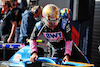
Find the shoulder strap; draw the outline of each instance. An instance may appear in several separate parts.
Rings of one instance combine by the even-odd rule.
[[[41,21],[40,21],[36,23],[36,26],[39,31],[41,28]]]
[[[6,16],[6,17],[2,19],[5,20],[11,13],[11,11],[9,11]]]

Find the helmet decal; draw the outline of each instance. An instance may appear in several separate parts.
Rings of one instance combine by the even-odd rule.
[[[55,20],[59,18],[59,11],[58,7],[53,4],[49,4],[45,6],[42,13],[43,17],[47,19],[48,20]]]
[[[60,15],[63,19],[67,20],[71,20],[72,18],[72,14],[71,9],[65,8],[64,8],[60,10]]]

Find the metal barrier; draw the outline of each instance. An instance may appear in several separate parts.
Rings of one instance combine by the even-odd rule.
[[[8,49],[15,50],[19,50],[21,48],[25,46],[26,45],[24,45],[21,43],[6,43],[0,42],[0,49],[3,50],[3,60],[5,60],[5,50]]]

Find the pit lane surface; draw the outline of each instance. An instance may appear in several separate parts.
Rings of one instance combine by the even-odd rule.
[[[41,66],[37,66],[40,64],[35,63],[38,64],[34,66],[36,67],[77,67],[77,66],[71,65],[66,65],[68,66],[65,65],[53,64],[45,62],[44,63],[43,61]],[[17,67],[15,66],[10,66],[11,62],[5,61],[0,61],[0,67]],[[75,63],[84,64],[86,66],[79,66],[80,67],[94,67],[94,65],[93,64],[89,64],[80,62],[73,62]],[[19,67],[24,67],[22,66],[16,66]],[[28,66],[27,65],[27,67],[28,67]]]

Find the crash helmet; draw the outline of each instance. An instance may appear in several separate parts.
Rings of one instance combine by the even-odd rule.
[[[58,25],[59,21],[60,14],[59,10],[57,6],[53,4],[48,4],[43,8],[42,15],[44,19],[45,24],[50,28],[54,28]]]
[[[62,18],[63,19],[67,20],[68,21],[72,19],[72,14],[71,9],[65,8],[64,8],[60,10],[60,15]]]

